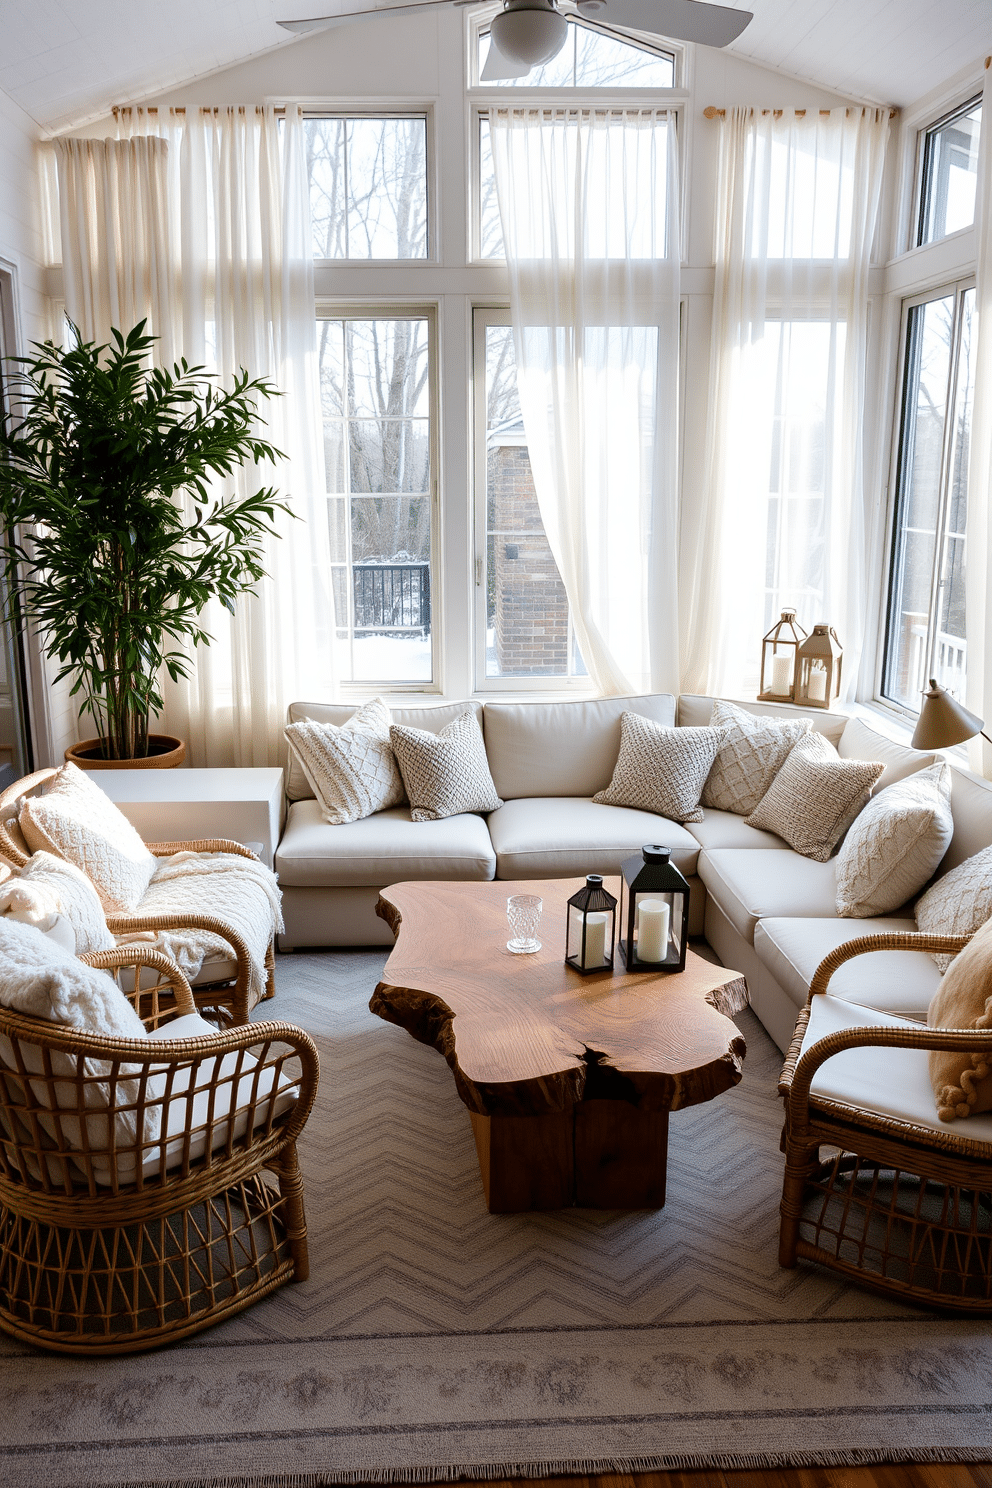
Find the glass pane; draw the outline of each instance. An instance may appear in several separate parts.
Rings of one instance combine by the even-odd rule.
[[[479,118],[480,136],[479,140],[480,158],[480,255],[483,259],[494,258],[501,259],[505,256],[492,156],[490,131],[488,119]]]
[[[305,121],[314,257],[331,259],[356,258],[410,259],[427,257],[427,174],[426,119],[422,118],[310,118]]]
[[[428,323],[425,318],[380,316],[373,319],[344,318],[322,323],[318,341],[326,406],[342,410],[324,417],[329,487],[328,509],[335,616],[343,657],[351,659],[343,680],[426,682],[431,681],[431,484],[428,367]],[[403,416],[406,408],[420,409],[422,417]]]
[[[893,553],[884,690],[889,698],[917,711],[928,664],[928,630],[937,536],[948,380],[950,368],[955,298],[952,294],[909,309],[906,362],[899,462],[896,528]]]
[[[974,223],[978,164],[978,150],[982,108],[980,101],[973,101],[953,116],[926,132],[924,142],[920,218],[917,243],[926,244],[969,226]]]
[[[486,472],[486,677],[567,676],[584,671],[571,634],[567,597],[545,534],[536,495],[518,401],[511,326],[491,325],[486,328],[487,461]]]
[[[483,84],[483,86],[546,88],[578,86],[589,87],[635,87],[674,88],[674,56],[610,36],[582,24],[569,17],[570,34],[561,52],[547,64],[534,68],[524,77]],[[480,76],[488,57],[489,35],[487,31],[479,36],[479,66]]]
[[[957,357],[957,374],[953,416],[953,439],[938,598],[937,626],[934,649],[933,674],[937,681],[961,701],[965,701],[966,661],[966,636],[965,615],[967,488],[971,425],[974,396],[974,336],[976,291],[972,288],[962,296],[959,351]]]

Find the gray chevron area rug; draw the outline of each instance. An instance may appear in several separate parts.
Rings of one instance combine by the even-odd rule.
[[[749,1012],[739,1019],[748,1043],[744,1080],[735,1090],[672,1117],[667,1205],[659,1212],[572,1211],[491,1217],[485,1207],[470,1124],[442,1056],[367,1012],[385,955],[347,950],[279,958],[276,1000],[259,1011],[298,1022],[315,1034],[323,1065],[318,1103],[302,1140],[312,1274],[216,1329],[162,1351],[123,1358],[78,1360],[35,1352],[0,1333],[0,1482],[7,1488],[216,1488],[308,1488],[331,1483],[404,1483],[682,1468],[991,1460],[992,1456],[992,1332],[987,1324],[909,1310],[805,1266],[788,1273],[777,1265],[780,1106],[774,1090],[781,1058]]]

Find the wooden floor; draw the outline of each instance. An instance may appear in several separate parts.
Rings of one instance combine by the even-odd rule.
[[[650,1473],[634,1475],[613,1474],[594,1477],[565,1477],[549,1479],[492,1480],[480,1485],[464,1484],[461,1488],[992,1488],[992,1466],[983,1464],[963,1465],[905,1465],[847,1468],[768,1469],[741,1471],[716,1470]]]

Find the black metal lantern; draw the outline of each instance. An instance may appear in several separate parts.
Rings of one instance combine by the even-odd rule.
[[[583,975],[613,969],[617,899],[603,887],[603,876],[590,873],[584,886],[567,900],[566,965]]]
[[[684,970],[688,940],[689,886],[685,878],[670,862],[671,848],[658,845],[645,845],[640,853],[624,861],[621,867],[621,928],[620,951],[628,971],[662,972]]]

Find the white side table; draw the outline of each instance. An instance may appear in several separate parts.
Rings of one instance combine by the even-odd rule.
[[[108,770],[91,772],[89,780],[103,788],[147,842],[225,837],[243,844],[261,845],[260,858],[271,869],[284,815],[285,803],[282,768],[269,767],[203,768],[156,770]]]

